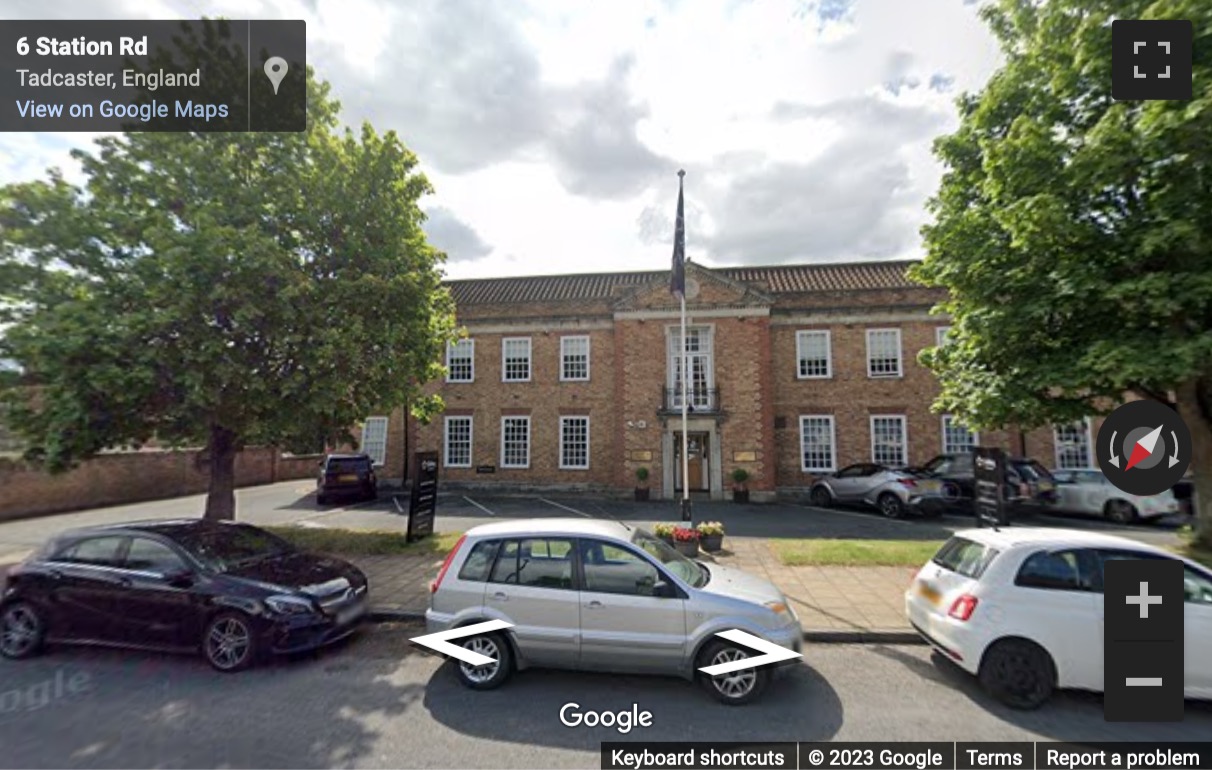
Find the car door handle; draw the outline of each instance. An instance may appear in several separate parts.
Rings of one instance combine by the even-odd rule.
[[[592,600],[586,604],[586,607],[590,609],[596,609],[601,608],[604,606],[601,601],[596,600]]]
[[[508,595],[503,592],[496,592],[493,594],[493,598],[498,601],[508,601]]]

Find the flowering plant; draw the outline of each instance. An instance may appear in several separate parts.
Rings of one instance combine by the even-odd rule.
[[[672,537],[676,528],[675,524],[667,523],[658,523],[654,525],[653,530],[654,534],[658,537]]]
[[[694,529],[682,527],[676,527],[673,532],[673,537],[676,542],[691,542],[699,540],[699,533]]]
[[[724,535],[724,527],[722,523],[717,521],[710,521],[708,522],[703,522],[697,525],[697,530],[701,536]]]

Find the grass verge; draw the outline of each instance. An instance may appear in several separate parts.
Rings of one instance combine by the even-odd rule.
[[[939,540],[870,540],[848,539],[791,539],[771,541],[771,546],[781,563],[788,566],[882,566],[919,567],[927,562],[937,551],[943,541]]]
[[[310,528],[287,526],[279,526],[266,528],[305,551],[353,556],[388,555],[445,555],[455,544],[462,533],[438,533],[412,543],[406,542],[404,533],[396,531],[371,531],[328,528]]]

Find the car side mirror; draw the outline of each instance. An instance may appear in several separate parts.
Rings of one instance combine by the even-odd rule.
[[[661,580],[653,584],[653,596],[661,598],[673,598],[677,596],[677,590],[674,585],[666,581]]]

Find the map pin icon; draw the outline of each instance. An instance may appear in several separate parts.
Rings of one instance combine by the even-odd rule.
[[[265,73],[273,85],[275,96],[278,92],[279,86],[288,71],[288,67],[287,63],[283,58],[275,56],[267,59],[264,66]]]

